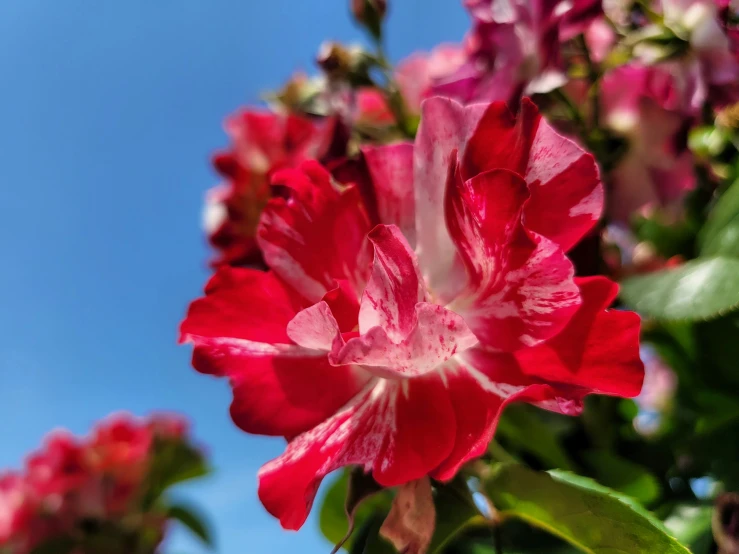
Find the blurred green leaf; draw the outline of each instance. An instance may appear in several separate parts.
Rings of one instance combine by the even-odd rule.
[[[397,554],[395,548],[380,535],[379,531],[386,516],[382,514],[377,513],[366,519],[357,534],[349,549],[349,554]]]
[[[638,553],[689,554],[688,550],[667,533],[662,523],[633,500],[604,487],[591,480],[565,472],[553,471],[548,473],[536,472],[517,465],[501,465],[494,469],[493,475],[485,484],[486,491],[496,507],[501,518],[518,518],[560,537],[584,552],[592,554]]]
[[[199,450],[188,444],[178,440],[156,440],[154,459],[147,478],[146,492],[143,503],[145,508],[151,507],[162,495],[167,489],[176,484],[207,475],[210,471],[203,454]]]
[[[197,537],[206,545],[212,548],[214,544],[212,536],[209,527],[204,521],[203,517],[192,507],[181,504],[172,504],[167,509],[167,516],[178,521],[183,525]]]
[[[339,544],[348,533],[350,527],[346,512],[346,505],[349,486],[350,470],[345,470],[329,487],[323,500],[320,512],[319,523],[322,534],[333,544]],[[382,492],[369,497],[357,506],[354,517],[356,527],[360,528],[375,514],[379,514],[384,519],[390,508],[392,501],[389,492]],[[347,550],[351,550],[359,534],[358,531],[354,536],[349,538],[344,546]]]
[[[546,421],[541,416],[540,410],[526,405],[512,405],[507,407],[500,419],[496,432],[496,437],[512,445],[517,449],[535,455],[546,467],[572,470],[576,467],[560,443],[556,430]]]
[[[684,505],[678,507],[665,521],[666,526],[682,544],[687,545],[694,554],[708,554],[709,550],[713,543],[711,524],[713,508],[709,506],[688,506]]]
[[[486,526],[490,523],[481,513],[474,501],[471,493],[463,478],[459,476],[447,484],[436,483],[435,489],[434,502],[436,510],[436,528],[428,551],[430,554],[439,553],[456,537],[466,529],[472,526]]]
[[[623,301],[638,312],[658,319],[673,320],[707,320],[727,313],[739,307],[739,259],[724,257],[715,257],[691,261],[680,267],[629,278],[622,281],[620,295]]]
[[[635,499],[644,504],[650,504],[659,498],[661,490],[659,482],[655,476],[645,467],[623,458],[611,452],[600,450],[592,450],[581,453],[599,482],[606,486]]]
[[[709,256],[723,254],[731,256],[739,256],[739,181],[737,181],[724,192],[711,211],[707,221],[698,235],[698,242],[702,256]]]

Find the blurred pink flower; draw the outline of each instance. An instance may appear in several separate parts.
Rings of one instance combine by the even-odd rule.
[[[614,220],[626,221],[633,212],[646,205],[666,205],[682,197],[684,193],[694,187],[693,158],[686,145],[685,132],[694,114],[693,96],[696,92],[692,83],[680,82],[667,65],[649,67],[635,64],[617,68],[606,74],[602,82],[602,97],[603,123],[607,128],[627,141],[627,151],[610,174],[611,188],[609,214]]]
[[[523,94],[545,93],[563,85],[567,81],[560,53],[560,44],[585,30],[593,19],[601,13],[601,5],[599,0],[467,0],[466,4],[474,19],[474,27],[465,40],[466,62],[444,79],[438,79],[434,87],[435,93],[451,97],[463,102],[502,100],[516,104]]]
[[[708,100],[721,107],[739,101],[739,50],[734,30],[727,27],[726,13],[730,9],[724,0],[662,0],[661,5],[665,25],[690,44],[690,52],[676,68],[688,75],[695,73],[699,75],[703,92]]]

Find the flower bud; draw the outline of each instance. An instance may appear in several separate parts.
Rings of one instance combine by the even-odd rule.
[[[351,0],[351,10],[357,22],[366,28],[375,38],[379,38],[381,34],[381,25],[387,12],[387,0]]]
[[[339,77],[347,75],[351,72],[352,66],[352,56],[349,50],[339,43],[326,41],[322,44],[319,50],[316,60],[317,63],[329,77]]]

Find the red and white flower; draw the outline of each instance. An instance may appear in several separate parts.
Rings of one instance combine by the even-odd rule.
[[[357,186],[339,186],[317,162],[275,174],[272,181],[288,190],[286,196],[270,199],[261,219],[257,238],[270,272],[228,267],[220,269],[207,285],[205,297],[193,302],[181,328],[181,341],[194,343],[193,364],[201,372],[229,378],[233,389],[232,418],[246,432],[287,437],[286,453],[261,468],[259,494],[264,505],[287,528],[298,529],[305,521],[322,478],[345,465],[360,465],[382,485],[393,486],[426,476],[448,481],[463,463],[484,453],[504,405],[523,400],[561,413],[578,414],[585,394],[596,393],[631,397],[639,393],[644,372],[638,350],[639,317],[633,313],[606,310],[616,295],[616,285],[604,278],[576,278],[565,252],[594,227],[602,211],[603,193],[594,159],[571,141],[556,134],[527,99],[515,118],[502,103],[465,107],[447,98],[425,100],[416,142],[363,148],[376,202],[368,210]]]
[[[237,113],[226,120],[225,127],[232,141],[231,148],[216,155],[213,160],[215,170],[226,179],[224,183],[210,190],[207,195],[204,216],[204,225],[212,246],[218,250],[218,256],[211,262],[215,267],[222,264],[237,265],[252,264],[258,262],[260,258],[255,239],[256,229],[262,209],[270,197],[269,174],[282,167],[292,167],[307,159],[320,158],[329,151],[334,131],[334,120],[314,120],[298,115],[247,110]]]

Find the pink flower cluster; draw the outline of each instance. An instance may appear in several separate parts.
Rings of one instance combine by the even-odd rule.
[[[73,539],[84,531],[85,523],[93,522],[116,521],[133,513],[143,516],[139,502],[148,473],[154,458],[154,445],[156,441],[185,441],[187,434],[187,424],[184,420],[170,416],[155,416],[143,421],[125,414],[112,417],[100,423],[89,436],[81,439],[63,431],[55,432],[48,436],[42,449],[28,456],[23,472],[0,473],[0,551],[12,554],[25,554],[49,540],[62,537]],[[165,519],[159,516],[154,516],[146,520],[146,524],[161,535]]]

